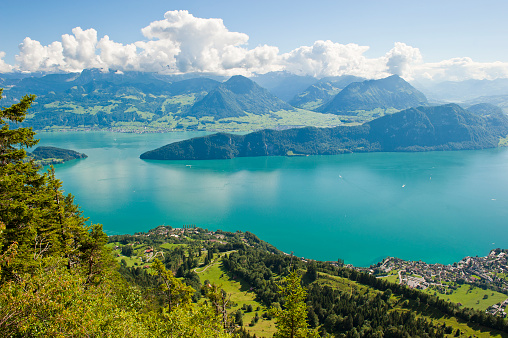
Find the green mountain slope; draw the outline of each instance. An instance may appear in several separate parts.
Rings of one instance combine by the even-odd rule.
[[[426,98],[423,94],[397,75],[392,76],[378,80],[370,80],[352,83],[335,96],[331,102],[320,109],[321,112],[342,115],[354,115],[356,111],[369,111],[378,108],[387,109],[392,108],[400,110],[429,104]]]
[[[200,101],[195,103],[193,107],[184,115],[199,118],[206,116],[210,116],[219,119],[224,118],[245,116],[248,113],[259,115],[267,114],[281,110],[292,110],[291,106],[276,97],[267,90],[261,87],[251,80],[242,76],[234,76],[210,92]]]
[[[328,155],[352,152],[393,151],[420,151],[443,150],[478,149],[497,147],[500,138],[508,134],[508,119],[505,115],[496,120],[485,118],[471,113],[454,104],[444,106],[411,108],[394,114],[385,116],[359,126],[327,128],[315,128],[311,127],[279,131],[263,130],[245,135],[236,135],[220,133],[170,144],[145,153],[139,156],[143,159],[171,160],[218,159],[226,159],[235,157],[301,155]]]

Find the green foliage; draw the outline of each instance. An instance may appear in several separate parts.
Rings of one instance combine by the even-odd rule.
[[[191,298],[195,291],[195,290],[185,284],[179,280],[174,276],[172,272],[167,270],[162,262],[155,258],[152,268],[157,276],[162,280],[162,284],[160,286],[161,290],[165,293],[169,312],[170,312],[175,308],[188,306],[191,302]]]
[[[316,330],[309,330],[307,320],[307,309],[305,301],[306,297],[306,292],[301,285],[301,277],[294,271],[284,278],[282,285],[279,285],[280,290],[279,292],[282,296],[284,300],[284,309],[273,307],[270,310],[271,315],[276,318],[276,323],[277,331],[274,337],[279,338],[291,338],[318,337]]]
[[[135,312],[128,311],[143,301],[132,290],[126,291],[130,299],[121,300],[119,295],[111,291],[119,288],[110,280],[96,286],[87,284],[86,277],[63,266],[62,262],[51,258],[44,258],[32,273],[19,275],[20,281],[7,281],[0,286],[0,332],[5,336],[41,337],[88,336],[115,337],[132,337],[151,336],[145,324]]]

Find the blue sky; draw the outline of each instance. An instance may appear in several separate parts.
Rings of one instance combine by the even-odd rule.
[[[62,34],[72,34],[72,28],[95,29],[98,41],[107,34],[112,41],[125,45],[140,41],[150,41],[140,30],[156,21],[164,20],[164,12],[178,10],[186,10],[195,18],[221,18],[227,31],[242,33],[248,35],[248,43],[236,45],[249,50],[265,45],[277,48],[280,55],[294,51],[303,46],[313,46],[317,40],[329,41],[342,45],[353,44],[369,47],[360,54],[369,60],[384,57],[399,42],[418,50],[420,55],[414,56],[414,52],[403,46],[399,54],[411,53],[412,63],[437,63],[455,58],[469,57],[476,63],[508,63],[508,25],[505,17],[508,12],[508,1],[458,1],[452,0],[430,1],[297,1],[275,0],[239,1],[203,0],[169,1],[154,0],[140,1],[118,0],[76,2],[68,1],[38,1],[4,2],[0,10],[0,28],[3,33],[0,42],[0,52],[4,52],[3,62],[16,67],[15,55],[21,54],[18,46],[27,37],[45,46],[62,39]],[[331,70],[309,69],[292,65],[297,69],[317,76],[329,74]],[[500,70],[489,68],[489,76],[505,77],[504,68]],[[371,74],[381,74],[379,69],[369,64]],[[429,73],[428,68],[416,72],[412,66],[411,76],[418,73]],[[260,71],[262,67],[257,65],[243,71]],[[279,68],[287,67],[278,60]],[[472,77],[488,76],[476,74]],[[471,63],[468,67],[477,67]]]

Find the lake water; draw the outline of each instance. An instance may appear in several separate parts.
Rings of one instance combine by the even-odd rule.
[[[73,194],[87,217],[94,223],[102,223],[107,234],[121,234],[145,231],[163,224],[175,227],[191,224],[210,229],[250,231],[287,253],[294,251],[295,255],[322,260],[336,260],[340,258],[357,266],[368,266],[388,256],[448,264],[470,255],[485,255],[495,247],[508,248],[508,149],[449,152],[352,154],[333,156],[240,158],[229,160],[199,161],[148,161],[138,159],[141,153],[171,142],[205,134],[201,133],[129,134],[101,132],[39,133],[40,145],[51,145],[85,152],[90,157],[56,166],[56,176],[62,180],[65,191]]]

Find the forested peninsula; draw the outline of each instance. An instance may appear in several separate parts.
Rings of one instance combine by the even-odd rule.
[[[33,159],[37,164],[44,165],[58,164],[77,159],[83,159],[88,157],[86,154],[80,153],[73,150],[66,149],[50,146],[40,146],[36,148],[31,152],[27,154],[29,159]]]
[[[229,159],[237,157],[298,155],[331,155],[355,152],[457,150],[493,148],[499,146],[500,139],[508,135],[508,117],[502,113],[478,114],[466,110],[455,104],[448,104],[439,106],[424,106],[408,109],[378,118],[359,126],[340,126],[332,128],[317,128],[313,127],[297,128],[279,131],[267,129],[243,135],[220,133],[169,144],[160,148],[143,153],[139,158],[154,160],[188,160]]]

